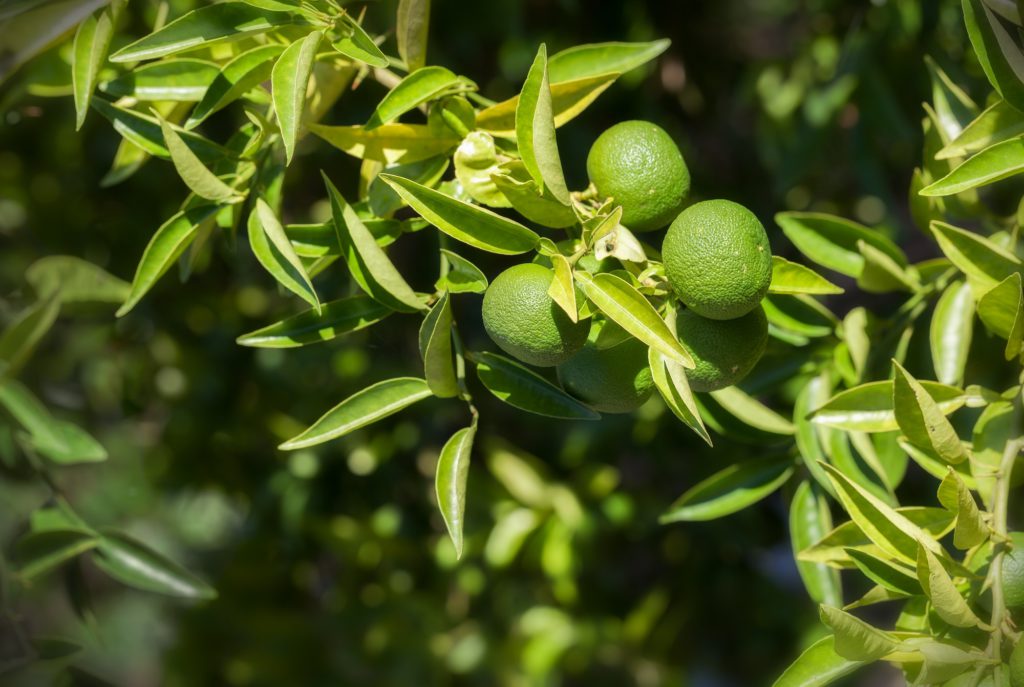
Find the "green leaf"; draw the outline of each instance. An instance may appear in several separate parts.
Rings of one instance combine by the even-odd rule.
[[[0,373],[6,371],[13,372],[19,369],[30,357],[44,336],[49,332],[59,315],[61,302],[60,298],[54,294],[43,300],[38,301],[21,312],[16,317],[0,334]]]
[[[836,653],[834,644],[835,638],[830,635],[816,642],[799,656],[774,683],[772,687],[825,687],[852,673],[866,662],[849,660]]]
[[[330,199],[334,224],[343,255],[354,279],[367,294],[392,309],[405,312],[424,311],[426,307],[422,299],[416,294],[397,270],[353,209],[327,177],[323,175]]]
[[[864,267],[864,259],[856,244],[861,240],[892,258],[898,265],[904,266],[908,263],[900,248],[884,235],[852,221],[826,214],[806,212],[783,212],[776,215],[775,220],[787,237],[805,256],[824,267],[855,278],[860,275]]]
[[[63,434],[58,426],[58,422],[41,402],[22,384],[15,379],[0,377],[0,404],[29,434],[33,444],[37,447],[52,447],[60,449],[67,448]]]
[[[350,16],[346,14],[343,19],[347,35],[332,43],[335,49],[342,54],[373,67],[384,68],[389,65],[389,61],[373,40],[358,23]]]
[[[498,191],[511,206],[528,220],[549,228],[563,228],[575,224],[577,220],[575,213],[572,208],[565,205],[556,199],[548,192],[540,191],[521,161],[516,160],[500,165],[501,173],[492,175],[491,179]]]
[[[851,661],[874,661],[899,649],[899,643],[892,635],[876,628],[848,613],[833,607],[822,605],[820,609],[822,622],[830,627],[834,631],[835,653]]]
[[[238,337],[237,341],[239,345],[261,348],[292,348],[331,340],[345,334],[369,327],[390,315],[393,311],[368,296],[356,295],[323,304],[319,312],[312,309]]]
[[[570,202],[557,147],[551,92],[548,80],[546,46],[542,43],[521,90],[516,109],[516,138],[522,160],[539,189],[548,191],[558,200],[568,206]]]
[[[913,292],[920,288],[920,281],[913,267],[901,265],[888,255],[862,240],[857,240],[857,248],[864,260],[863,268],[857,279],[858,286],[867,292],[876,293],[886,293],[894,291],[906,291]]]
[[[600,415],[572,397],[555,385],[526,367],[504,356],[489,352],[470,353],[469,359],[476,364],[476,372],[482,384],[498,399],[516,408],[540,415],[563,419],[598,420]]]
[[[458,76],[446,68],[438,66],[421,67],[410,73],[389,91],[379,103],[365,126],[368,131],[399,118],[403,114],[455,90],[466,90],[474,88],[475,84]]]
[[[290,164],[303,121],[308,83],[311,76],[317,49],[323,37],[323,33],[315,30],[301,40],[293,43],[279,56],[274,65],[271,76],[272,92],[274,107],[286,152],[286,161]]]
[[[956,267],[968,277],[968,281],[975,287],[974,293],[982,294],[1013,274],[1021,272],[1024,266],[1015,255],[991,241],[979,235],[936,220],[931,225],[931,229],[943,252]]]
[[[397,12],[396,27],[396,33],[399,55],[405,61],[409,71],[414,71],[426,65],[426,59],[430,18],[430,0],[399,0]]]
[[[822,295],[843,293],[844,289],[834,284],[809,268],[800,264],[789,261],[777,256],[772,256],[772,274],[769,292],[777,294],[799,294]]]
[[[937,496],[941,504],[948,510],[956,516],[956,526],[954,530],[954,545],[961,550],[967,550],[985,541],[989,535],[989,529],[978,507],[970,490],[964,481],[952,467],[948,467],[946,475],[941,482],[937,492]]]
[[[156,62],[145,64],[112,80],[100,84],[99,87],[103,92],[116,98],[127,97],[142,101],[187,102],[199,102],[220,73],[220,69],[217,64],[204,60],[192,58],[170,58]]]
[[[824,538],[833,528],[832,519],[827,500],[823,493],[811,482],[805,479],[797,487],[790,505],[789,518],[789,526],[792,549],[799,573],[811,599],[816,603],[837,606],[842,606],[842,587],[838,571],[823,564],[800,560],[796,554]]]
[[[84,530],[72,529],[54,529],[29,534],[19,539],[15,547],[15,559],[18,564],[18,575],[27,580],[45,573],[78,556],[96,547],[99,542],[95,533]]]
[[[440,398],[455,397],[459,391],[452,351],[452,332],[453,319],[449,293],[445,291],[424,319],[419,332],[419,350],[424,363],[425,378],[433,394]]]
[[[284,287],[309,303],[317,313],[321,312],[320,302],[312,283],[300,259],[296,254],[283,228],[272,209],[262,198],[258,198],[248,220],[248,236],[253,252],[263,267]]]
[[[892,592],[904,596],[911,596],[920,595],[922,591],[914,568],[905,566],[863,550],[851,547],[846,549],[846,552],[860,571],[871,581]]]
[[[54,444],[46,440],[40,441],[33,437],[32,444],[37,451],[52,462],[61,465],[69,465],[101,462],[107,460],[108,454],[105,448],[94,438],[84,430],[74,424],[61,420],[53,418],[49,430],[61,439],[60,443]]]
[[[852,568],[856,566],[848,554],[849,549],[868,552],[874,556],[884,558],[891,561],[891,557],[879,547],[872,544],[869,538],[853,520],[841,524],[820,541],[799,553],[799,558],[806,561],[821,562],[837,568]],[[901,507],[894,510],[933,538],[938,539],[944,536],[954,528],[954,518],[945,508],[923,507]]]
[[[904,369],[897,361],[893,360],[895,375],[893,390],[894,396],[893,405],[897,423],[904,434],[911,443],[935,457],[939,458],[948,463],[958,463],[966,459],[966,452],[956,432],[938,404],[919,382]]]
[[[893,407],[893,392],[894,384],[891,380],[866,383],[839,393],[812,413],[812,422],[849,431],[885,432],[899,429]],[[935,401],[939,409],[945,414],[950,414],[964,405],[968,399],[959,388],[924,380],[921,385]]]
[[[701,417],[684,370],[680,364],[668,359],[654,348],[648,348],[648,358],[654,383],[669,409],[685,424],[702,438],[710,447],[713,443]]]
[[[808,380],[798,394],[794,404],[793,415],[793,423],[795,427],[795,442],[802,461],[819,485],[835,498],[835,494],[830,480],[819,465],[826,460],[820,428],[811,423],[809,417],[811,411],[826,402],[831,392],[831,383],[827,372],[822,372]]]
[[[186,130],[194,128],[208,117],[244,95],[252,89],[270,78],[274,64],[272,60],[284,52],[286,46],[279,44],[269,44],[255,47],[236,56],[227,62],[211,82],[185,123]]]
[[[636,338],[688,369],[693,369],[694,363],[689,353],[683,347],[665,322],[645,297],[630,284],[618,276],[608,273],[593,275],[578,271],[575,275],[591,302],[610,319]]]
[[[207,168],[169,123],[154,110],[153,115],[159,121],[164,141],[179,176],[193,193],[202,198],[221,203],[232,203],[241,201],[244,196],[221,180]]]
[[[113,62],[133,62],[152,59],[221,42],[239,40],[247,36],[259,35],[270,30],[287,26],[304,25],[308,23],[302,16],[289,13],[263,10],[240,2],[224,2],[201,7],[186,14],[153,33],[132,43],[113,54],[109,59]]]
[[[766,406],[737,387],[733,386],[710,393],[722,407],[749,426],[772,434],[791,435],[795,434],[795,427],[790,421]]]
[[[918,551],[917,564],[918,579],[935,612],[946,622],[957,627],[977,627],[987,630],[991,630],[971,609],[952,581],[946,570],[932,551],[928,550],[923,542]]]
[[[296,252],[300,257],[316,259],[341,255],[340,249],[332,218],[326,222],[314,224],[289,224],[284,227]],[[364,219],[363,223],[373,236],[379,246],[385,247],[393,243],[405,232],[418,230],[416,223],[426,226],[422,220],[401,221],[392,219]]]
[[[216,214],[221,209],[220,205],[204,205],[177,212],[158,229],[146,247],[135,274],[129,295],[115,314],[120,317],[128,313],[142,298],[184,252],[195,238],[197,227],[202,223]]]
[[[980,0],[963,0],[962,6],[969,37],[982,68],[993,87],[1005,100],[1019,110],[1024,110],[1024,57],[1010,32],[993,11]]]
[[[94,563],[109,576],[126,585],[145,591],[190,599],[211,600],[217,597],[216,591],[206,583],[177,564],[135,539],[118,532],[103,531],[99,541],[97,555],[92,556]]]
[[[570,318],[573,322],[577,322],[579,317],[572,268],[567,258],[560,254],[554,254],[551,258],[554,277],[547,293],[552,299]]]
[[[853,521],[867,537],[887,555],[906,564],[916,565],[918,541],[941,554],[941,546],[920,527],[859,485],[855,483],[833,466],[825,464],[824,468],[832,482],[839,500]]]
[[[498,158],[498,154],[493,137],[484,131],[472,131],[465,137],[453,156],[456,177],[467,194],[475,201],[493,207],[508,207],[512,204],[500,191],[493,177],[501,173]]]
[[[445,156],[438,156],[413,163],[388,166],[381,171],[410,179],[431,188],[436,187],[441,180],[449,165],[449,159]],[[371,213],[378,217],[388,217],[406,204],[393,188],[377,176],[371,180],[367,188],[367,200]]]
[[[1024,133],[1024,114],[1001,98],[991,105],[966,126],[956,138],[938,152],[935,157],[942,160],[966,156],[1018,136]]]
[[[770,293],[763,299],[762,304],[771,330],[782,330],[793,333],[801,337],[816,338],[829,336],[834,334],[838,320],[826,307],[814,299],[804,294],[791,295]]]
[[[991,184],[995,182],[1024,172],[1024,139],[1014,138],[993,145],[977,153],[956,167],[947,175],[935,181],[921,190],[920,194],[928,197],[953,195],[971,189]]]
[[[550,85],[551,108],[555,127],[561,127],[581,113],[618,78],[619,73],[606,73]],[[516,96],[481,110],[477,115],[476,122],[477,128],[486,131],[494,136],[504,138],[515,138],[517,134],[516,129],[516,115],[520,96]]]
[[[458,145],[461,140],[449,131],[441,131],[431,126],[395,123],[383,125],[370,130],[362,126],[328,126],[310,123],[307,129],[332,145],[357,158],[384,162],[388,164],[411,163],[445,153]]]
[[[117,132],[126,140],[151,155],[165,159],[172,159],[164,139],[160,122],[155,118],[127,109],[119,107],[97,97],[92,99],[91,106],[109,120]],[[180,137],[198,158],[206,163],[218,162],[231,156],[230,151],[195,133],[175,128]]]
[[[962,383],[971,343],[975,308],[974,299],[969,285],[962,281],[954,281],[944,291],[935,308],[930,325],[930,334],[929,339],[934,367],[938,381],[945,384],[956,385]]]
[[[307,429],[279,446],[283,450],[294,450],[316,445],[344,436],[356,430],[374,423],[432,395],[425,379],[402,377],[378,382],[350,396],[322,416]]]
[[[683,494],[658,520],[662,523],[685,521],[707,521],[735,513],[763,499],[778,489],[792,475],[794,467],[791,459],[773,457],[738,462],[704,480]]]
[[[977,480],[977,490],[983,501],[990,510],[993,508],[994,492],[1005,446],[1020,434],[1020,417],[1015,405],[1005,401],[1000,401],[991,404],[984,409],[974,425],[972,436],[972,450],[970,458],[971,473]]]
[[[1020,273],[1014,273],[984,293],[978,304],[978,313],[982,321],[989,330],[1007,340],[1004,351],[1006,360],[1010,360],[1020,354],[1024,337],[1024,292],[1022,292],[1022,281]]]
[[[380,178],[386,182],[418,213],[426,220],[451,237],[480,249],[501,254],[518,254],[534,249],[539,239],[537,234],[519,223],[483,208],[466,203],[407,179],[388,174],[381,174]]]
[[[437,464],[435,480],[435,489],[438,505],[453,543],[457,558],[461,558],[463,551],[463,530],[467,481],[473,443],[477,425],[475,417],[471,426],[457,431],[446,443],[442,449]]]
[[[932,105],[936,114],[936,119],[946,139],[954,139],[962,130],[978,113],[978,107],[966,92],[957,85],[937,64],[931,57],[926,55],[925,61],[932,85]]]
[[[449,268],[446,274],[436,282],[435,287],[439,291],[446,290],[452,293],[483,293],[489,284],[485,274],[472,263],[466,259],[449,250],[441,248],[441,253]]]
[[[655,41],[639,43],[612,42],[580,45],[560,51],[551,57],[549,63],[549,77],[552,83],[557,83],[611,73],[624,73],[640,66],[656,58],[670,46],[671,40],[661,39]]]
[[[85,120],[88,111],[89,103],[96,85],[99,72],[106,59],[114,32],[117,19],[126,4],[126,0],[118,0],[85,19],[77,28],[73,42],[71,62],[72,66],[71,72],[76,113],[76,130],[80,130]]]

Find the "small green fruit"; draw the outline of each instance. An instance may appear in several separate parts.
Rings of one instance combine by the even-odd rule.
[[[557,370],[559,381],[569,393],[600,412],[609,413],[628,413],[642,405],[651,395],[653,388],[653,379],[648,365],[647,346],[633,338],[607,349],[600,349],[594,344],[599,330],[595,327],[585,346],[573,358],[559,366]]]

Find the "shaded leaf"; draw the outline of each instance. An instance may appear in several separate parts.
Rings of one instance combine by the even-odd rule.
[[[1008,102],[1019,110],[1024,110],[1024,58],[1007,28],[990,8],[980,0],[963,0],[962,5],[969,38],[980,63],[989,81],[998,93]]]
[[[740,462],[730,466],[699,483],[682,495],[658,520],[662,523],[685,521],[704,521],[719,518],[739,511],[763,499],[775,491],[793,474],[793,464],[790,459],[773,457]]]
[[[567,258],[560,254],[554,254],[551,258],[554,277],[548,290],[548,294],[552,299],[569,317],[573,322],[577,322],[579,318],[572,268]]]
[[[980,299],[978,305],[978,313],[982,321],[990,331],[1007,340],[1004,351],[1006,360],[1010,360],[1020,354],[1024,337],[1024,292],[1022,292],[1022,281],[1020,273],[1014,273],[987,291]]]
[[[473,442],[476,431],[476,422],[475,417],[472,426],[458,430],[446,443],[442,449],[438,460],[435,479],[435,491],[439,507],[455,549],[457,559],[461,557],[463,550],[463,521],[465,509],[467,481]]]
[[[949,575],[933,552],[927,549],[922,541],[917,558],[917,572],[919,581],[935,612],[946,622],[957,627],[980,627],[984,629],[990,629],[970,608],[965,600],[953,583]]]
[[[419,331],[419,351],[424,364],[425,378],[433,394],[438,397],[443,398],[456,396],[459,392],[453,358],[451,330],[453,319],[449,293],[445,290],[426,316]]]
[[[776,215],[775,220],[785,234],[804,255],[820,265],[851,277],[858,277],[864,266],[864,259],[857,246],[857,241],[862,241],[892,258],[899,266],[908,264],[901,250],[887,237],[862,225],[842,218],[820,213],[800,212],[783,212]]]
[[[491,180],[504,198],[514,209],[530,221],[551,228],[563,228],[575,224],[577,220],[574,210],[560,202],[549,193],[542,192],[532,179],[521,161],[516,160],[501,165],[501,173],[492,175]]]
[[[956,138],[938,152],[937,159],[947,159],[966,156],[1007,140],[1024,134],[1024,114],[1005,101],[1000,99],[991,105],[966,126]]]
[[[710,447],[713,443],[701,417],[684,370],[681,365],[669,359],[653,348],[648,348],[648,358],[654,383],[669,409],[685,424],[704,440]],[[602,332],[608,329],[607,324]]]
[[[44,336],[50,331],[60,312],[61,299],[55,293],[31,305],[19,313],[0,334],[0,373],[5,371],[14,372],[27,362]]]
[[[31,533],[20,538],[15,547],[15,559],[18,565],[18,575],[26,580],[45,573],[82,554],[96,547],[99,542],[95,533],[86,530],[72,529],[52,529],[44,531]]]
[[[470,353],[469,357],[476,365],[477,374],[482,384],[498,399],[512,406],[529,412],[554,418],[594,420],[600,419],[600,415],[572,397],[558,387],[528,368],[504,356],[489,352]]]
[[[451,251],[443,248],[439,250],[448,265],[448,272],[436,282],[435,287],[439,291],[446,290],[452,293],[483,293],[489,284],[485,274],[471,262]]]
[[[855,548],[849,548],[845,550],[856,566],[869,580],[894,593],[907,596],[920,595],[922,591],[914,568],[902,565],[867,551]]]
[[[109,576],[124,584],[145,591],[192,599],[211,600],[217,597],[216,591],[202,580],[140,541],[118,532],[103,531],[98,543],[97,555],[92,556],[94,563]]]
[[[192,192],[201,198],[222,203],[233,203],[241,200],[244,196],[221,180],[207,168],[169,123],[154,111],[154,117],[158,119],[165,144],[178,174]]]
[[[554,125],[560,127],[580,114],[619,77],[619,73],[605,73],[550,85],[551,107]],[[516,96],[486,108],[477,113],[476,127],[497,137],[508,138],[516,138],[516,113],[520,96]]]
[[[989,529],[975,501],[970,489],[952,467],[948,467],[946,475],[941,482],[937,493],[937,497],[944,507],[956,516],[956,526],[954,530],[954,545],[961,550],[967,550],[985,541],[989,535]]]
[[[320,311],[311,309],[241,336],[236,340],[239,345],[261,348],[292,348],[331,340],[339,336],[366,328],[388,316],[393,311],[368,296],[356,295],[322,304]]]
[[[294,450],[323,443],[343,436],[380,420],[432,395],[424,379],[404,377],[378,382],[350,396],[331,409],[304,431],[278,446],[283,450]]]
[[[430,8],[431,0],[399,0],[397,12],[396,31],[399,55],[405,61],[410,72],[425,66],[429,31]]]
[[[864,260],[863,267],[857,279],[857,283],[863,290],[873,293],[885,293],[893,291],[904,291],[915,292],[920,286],[920,281],[912,267],[901,265],[887,254],[862,240],[857,240],[857,248]]]
[[[116,106],[99,97],[92,99],[91,106],[109,120],[117,132],[127,141],[133,144],[148,154],[165,159],[171,159],[171,155],[164,140],[160,123],[156,118]],[[174,128],[181,138],[197,157],[205,163],[217,162],[232,156],[226,149],[195,133]]]
[[[835,650],[838,655],[852,661],[875,661],[896,650],[900,645],[893,636],[874,627],[856,617],[837,608],[821,605],[821,621],[831,627],[834,633]]]
[[[841,580],[837,571],[823,564],[800,560],[796,554],[824,538],[833,528],[832,519],[827,500],[822,492],[807,480],[803,480],[796,489],[789,509],[789,528],[792,549],[800,576],[809,595],[814,602],[838,607],[843,604]]]

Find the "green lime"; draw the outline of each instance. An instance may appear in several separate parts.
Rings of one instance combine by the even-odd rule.
[[[677,316],[677,333],[680,341],[691,353],[695,362],[695,369],[685,370],[692,389],[699,392],[715,391],[738,383],[750,372],[763,354],[767,341],[767,319],[762,307],[757,307],[745,315],[732,320],[716,320],[703,317],[688,309],[680,311]]]
[[[614,125],[601,134],[590,149],[587,160],[587,170],[590,179],[602,196],[611,197],[623,208],[622,224],[634,231],[650,231],[662,228],[682,209],[690,187],[690,174],[682,155],[672,138],[660,127],[650,122],[635,120]]]
[[[1001,574],[1005,605],[1010,608],[1024,607],[1024,532],[1013,532],[1009,534],[1012,546],[1003,557]]]
[[[571,394],[596,410],[606,413],[628,413],[642,405],[649,397],[653,389],[653,382],[647,356],[647,346],[633,337],[608,349],[600,349],[595,344],[600,329],[595,327],[582,350],[557,368],[558,377],[563,387]]]
[[[1010,687],[1024,687],[1024,640],[1019,640],[1012,651],[1008,662],[1009,666]]]
[[[679,214],[667,232],[662,249],[667,278],[681,301],[689,308],[706,317],[720,320],[737,318],[753,310],[766,294],[771,281],[772,265],[770,246],[764,228],[754,214],[739,204],[726,200],[710,200],[695,204]]]
[[[584,346],[590,327],[590,320],[584,320],[574,323],[547,293],[554,275],[551,269],[534,263],[527,263],[514,266],[504,271],[493,280],[485,293],[482,308],[483,323],[488,334],[502,350],[524,362],[541,367],[551,367],[567,360]]]

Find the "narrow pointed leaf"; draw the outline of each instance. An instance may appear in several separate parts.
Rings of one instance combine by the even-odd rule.
[[[160,124],[164,141],[179,176],[193,193],[202,198],[221,203],[239,202],[243,198],[238,192],[221,180],[207,168],[169,123],[154,112]]]
[[[458,395],[458,386],[453,356],[451,331],[453,319],[449,293],[444,292],[424,319],[419,332],[419,347],[424,366],[425,378],[433,394],[441,398],[452,397]]]
[[[956,515],[956,526],[954,530],[954,544],[958,549],[967,550],[985,541],[989,535],[989,530],[969,488],[964,481],[953,468],[949,467],[946,475],[941,483],[937,493],[938,499],[947,510]]]
[[[763,499],[778,489],[793,473],[793,462],[787,458],[782,459],[774,457],[741,462],[730,466],[699,483],[681,496],[658,520],[662,523],[685,521],[706,521],[726,516],[739,511]]]
[[[248,237],[254,254],[263,266],[282,286],[299,296],[313,307],[316,312],[321,312],[320,302],[309,276],[302,262],[295,252],[282,226],[271,207],[260,197],[248,218]]]
[[[446,290],[452,293],[483,293],[489,284],[485,274],[470,261],[447,249],[440,250],[449,267],[447,274],[436,282],[435,287],[438,291]]]
[[[834,631],[835,650],[838,655],[853,661],[875,661],[896,650],[900,646],[895,638],[888,633],[873,627],[856,617],[837,608],[825,605],[821,606],[821,620]]]
[[[27,580],[50,571],[68,561],[95,548],[99,542],[95,533],[84,530],[72,529],[52,529],[44,531],[32,533],[20,538],[15,547],[15,560],[18,565],[18,575]]]
[[[560,127],[573,119],[581,113],[618,78],[619,73],[613,72],[580,78],[550,85],[551,107],[555,126]],[[519,95],[486,108],[478,113],[476,123],[477,127],[497,137],[508,138],[516,138],[516,113],[519,101]]]
[[[341,437],[380,420],[432,395],[425,380],[405,377],[392,379],[379,382],[352,395],[330,410],[303,432],[280,445],[281,450],[294,450],[316,445]]]
[[[328,126],[311,123],[308,127],[310,131],[341,150],[357,158],[383,162],[387,164],[412,163],[442,154],[456,147],[460,141],[458,137],[429,126],[397,123],[388,124],[369,130],[362,126]]]
[[[827,214],[804,212],[784,212],[776,215],[775,220],[785,234],[805,256],[824,267],[855,278],[859,276],[864,267],[864,259],[857,247],[857,242],[861,240],[886,254],[901,266],[907,265],[907,261],[901,250],[892,241],[882,234],[857,223]]]
[[[563,419],[598,420],[600,415],[569,395],[564,391],[528,368],[504,356],[488,352],[478,352],[468,356],[476,365],[477,374],[482,384],[498,399],[516,408],[540,415]]]
[[[582,286],[588,298],[610,319],[642,342],[664,354],[668,358],[689,369],[694,367],[693,359],[683,347],[665,322],[643,295],[622,278],[609,273],[604,273],[592,276],[584,272],[576,272],[576,279]]]
[[[238,337],[237,341],[239,345],[261,348],[292,348],[331,340],[345,334],[363,329],[383,319],[394,311],[367,296],[357,295],[323,304],[319,313],[312,309]]]
[[[100,91],[117,98],[127,97],[142,101],[187,102],[199,102],[220,72],[218,65],[210,61],[193,58],[169,58],[142,65],[112,80],[99,84]]]
[[[902,367],[898,362],[894,360],[895,375],[893,391],[894,395],[893,405],[897,423],[908,440],[919,448],[948,463],[959,463],[966,458],[965,450],[956,432],[942,410],[925,388]]]
[[[241,97],[256,86],[270,78],[274,64],[273,59],[279,56],[286,48],[280,44],[269,44],[255,47],[238,55],[226,63],[211,83],[185,123],[185,129],[192,129],[211,115]]]
[[[100,569],[119,582],[141,590],[192,599],[211,600],[217,597],[216,591],[206,583],[177,564],[135,539],[118,532],[104,531],[99,541],[97,554],[92,559]]]
[[[0,334],[0,372],[5,370],[12,374],[27,362],[45,335],[50,331],[60,312],[61,300],[57,294],[53,294],[33,304],[18,314],[15,318]]]
[[[121,0],[117,0],[106,7],[90,16],[81,23],[76,31],[72,46],[72,74],[73,94],[76,112],[76,130],[80,130],[88,113],[89,103],[97,83],[98,74],[106,59],[118,15],[126,3]]]
[[[575,224],[577,220],[575,213],[572,208],[565,205],[556,199],[548,192],[542,192],[529,175],[521,161],[515,161],[501,165],[502,173],[490,176],[497,190],[512,207],[529,221],[551,228],[563,228]]]
[[[314,31],[301,40],[293,43],[278,57],[272,70],[271,78],[273,102],[286,153],[286,159],[290,164],[303,121],[306,99],[306,93],[318,47],[323,36],[322,32]]]
[[[796,554],[824,538],[833,528],[832,519],[827,500],[823,492],[811,482],[804,479],[797,488],[790,505],[789,516],[789,527],[792,549],[799,573],[809,595],[814,602],[838,607],[843,603],[841,582],[838,571],[823,564],[799,560]]]
[[[546,46],[542,43],[528,74],[519,98],[516,110],[516,137],[522,160],[533,179],[541,189],[549,191],[554,197],[565,205],[569,205],[569,194],[566,185],[557,146],[551,93],[548,79]]]
[[[119,318],[131,310],[185,251],[194,239],[199,225],[217,213],[221,206],[217,205],[204,205],[176,213],[157,230],[145,250],[136,271],[129,295],[116,313]]]
[[[935,612],[946,622],[957,627],[979,627],[983,629],[989,629],[987,625],[973,612],[934,553],[926,548],[922,541],[917,558],[917,572],[919,581]]]
[[[966,126],[956,138],[938,152],[937,159],[947,159],[967,156],[987,148],[993,145],[1024,134],[1024,114],[1005,101],[1000,99],[991,105]]]
[[[539,239],[537,234],[519,223],[490,211],[455,199],[445,194],[404,178],[382,173],[379,177],[387,182],[410,206],[426,220],[451,237],[480,249],[501,254],[516,254],[528,251],[535,247]]]
[[[701,417],[683,368],[677,363],[668,359],[655,349],[648,348],[648,358],[654,383],[669,409],[685,424],[704,440],[710,447],[713,443]]]
[[[962,7],[969,37],[979,62],[989,81],[998,93],[1009,103],[1018,109],[1024,111],[1024,59],[1009,30],[999,17],[981,0],[962,0]]]
[[[854,672],[866,662],[854,661],[844,658],[836,653],[834,644],[835,640],[834,636],[830,635],[819,640],[800,655],[773,684],[773,687],[825,687]]]
[[[733,386],[710,393],[722,407],[746,424],[757,429],[774,434],[791,435],[795,434],[795,427],[790,421],[737,387]]]
[[[151,155],[165,159],[171,159],[171,155],[164,140],[160,122],[153,117],[114,105],[99,97],[94,97],[90,105],[110,121],[116,131],[127,141]],[[176,132],[197,157],[205,163],[217,162],[232,156],[228,150],[197,134],[175,128]]]
[[[572,269],[567,258],[563,255],[557,254],[551,257],[554,277],[548,290],[548,294],[570,318],[573,322],[577,322],[579,317]]]
[[[442,449],[437,464],[435,480],[435,488],[438,505],[454,546],[457,558],[461,558],[463,550],[463,530],[467,483],[473,442],[476,431],[476,423],[475,418],[471,426],[457,431],[446,443]]]
[[[1010,360],[1020,354],[1024,337],[1024,292],[1022,292],[1022,281],[1020,273],[1014,273],[993,287],[983,295],[978,304],[978,313],[982,321],[989,330],[1007,341],[1004,351],[1006,360]]]
[[[349,16],[345,15],[345,24],[350,34],[332,43],[335,49],[342,54],[373,67],[384,68],[389,65],[389,61],[373,40],[358,23]]]
[[[904,291],[915,292],[920,286],[920,281],[912,267],[901,265],[887,254],[862,240],[857,240],[857,248],[864,260],[863,268],[857,279],[858,286],[867,292],[876,293],[886,293],[894,291]]]
[[[324,177],[331,203],[333,220],[343,256],[353,277],[365,292],[375,299],[393,309],[406,312],[424,311],[426,306],[397,270],[353,209],[326,176]]]
[[[982,236],[945,223],[936,221],[931,224],[931,229],[942,251],[957,268],[966,275],[972,284],[977,286],[975,293],[982,294],[1010,275],[1021,272],[1024,267],[1018,257]]]
[[[1024,172],[1024,139],[1014,138],[993,145],[977,153],[953,169],[945,176],[935,181],[921,190],[920,194],[926,196],[949,196],[975,188],[988,185],[1001,180]]]
[[[877,432],[886,432],[900,429],[893,409],[893,381],[879,381],[860,385],[839,393],[812,413],[812,422],[850,431]],[[959,388],[924,380],[921,385],[934,400],[944,414],[949,414],[963,406],[969,400]]]
[[[224,2],[198,8],[169,23],[159,30],[119,50],[110,57],[111,62],[132,62],[152,59],[220,42],[238,40],[251,35],[257,35],[279,27],[308,24],[306,20],[297,14],[264,10],[239,2]]]
[[[851,547],[845,550],[861,573],[873,582],[892,592],[903,595],[912,596],[921,594],[922,590],[914,568],[894,562],[890,559],[875,555],[867,551]]]
[[[975,301],[969,285],[962,281],[955,281],[945,289],[936,306],[931,320],[929,341],[937,380],[941,383],[955,385],[962,383],[972,338],[975,309]]]
[[[397,12],[396,27],[396,33],[399,55],[405,61],[409,71],[414,71],[424,66],[426,62],[430,17],[431,0],[399,0]]]
[[[561,51],[550,57],[549,64],[549,77],[552,83],[564,82],[613,72],[624,73],[640,66],[656,58],[666,50],[671,43],[667,38],[653,41],[632,43],[614,42],[578,45]]]
[[[398,83],[379,103],[367,123],[365,129],[370,130],[396,119],[405,113],[433,100],[457,87],[470,88],[474,84],[461,78],[446,68],[437,66],[419,68],[412,72]]]
[[[777,256],[772,256],[772,263],[773,269],[769,292],[779,294],[800,294],[823,295],[844,293],[844,289],[834,284],[809,268],[803,265],[789,261]]]

